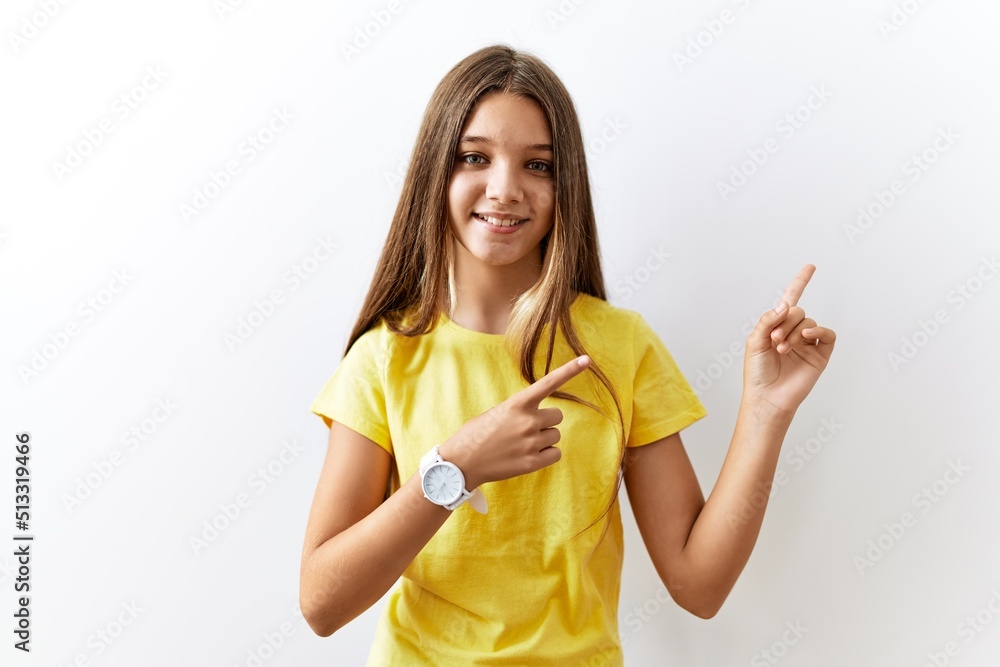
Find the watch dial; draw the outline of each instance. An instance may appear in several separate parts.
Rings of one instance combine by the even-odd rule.
[[[449,504],[460,498],[462,487],[462,481],[457,471],[450,466],[438,464],[428,470],[424,478],[424,491],[435,502],[441,504]]]

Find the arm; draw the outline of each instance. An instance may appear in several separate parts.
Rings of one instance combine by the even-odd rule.
[[[759,533],[782,442],[791,420],[790,416],[773,415],[769,410],[742,402],[732,441],[718,480],[706,503],[678,433],[629,452],[629,461],[624,474],[627,491],[641,535],[655,567],[673,599],[684,609],[701,618],[711,618],[720,609],[749,559]]]
[[[300,573],[300,605],[307,623],[319,636],[329,636],[381,599],[452,513],[424,498],[419,473],[412,474],[399,489],[383,502],[392,463],[389,453],[372,440],[332,420],[327,457],[321,471],[306,530]],[[484,483],[530,473],[560,460],[561,452],[555,446],[560,436],[555,426],[563,420],[560,409],[539,407],[539,402],[590,365],[588,357],[580,357],[563,365],[495,407],[471,419],[439,446],[440,455],[463,471],[469,492]]]
[[[300,603],[305,619],[316,634],[326,637],[359,615],[382,597],[451,514],[448,510],[423,498],[419,476],[415,474],[383,503],[383,497],[390,473],[391,457],[381,446],[337,422],[331,424],[328,452],[320,476],[307,525],[301,565]]]
[[[711,618],[721,607],[746,564],[756,542],[763,519],[781,446],[795,412],[814,385],[830,358],[836,338],[834,331],[820,326],[795,305],[816,267],[807,264],[790,284],[780,305],[762,316],[748,339],[744,367],[744,390],[731,443],[719,477],[707,502],[703,502],[701,490],[678,433],[632,451],[624,474],[627,491],[641,533],[657,572],[678,604],[698,617]]]

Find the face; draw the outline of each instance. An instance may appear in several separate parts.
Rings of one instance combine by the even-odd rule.
[[[467,119],[460,136],[448,192],[449,224],[460,246],[457,252],[494,267],[528,262],[536,267],[541,267],[541,250],[538,244],[553,226],[555,191],[551,132],[543,110],[536,102],[504,93],[493,92],[481,98]]]

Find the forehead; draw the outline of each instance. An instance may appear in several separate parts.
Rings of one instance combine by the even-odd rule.
[[[493,92],[481,98],[467,118],[460,137],[461,143],[476,143],[505,144],[514,147],[540,147],[551,144],[551,132],[544,112],[539,104],[534,100],[505,93]]]

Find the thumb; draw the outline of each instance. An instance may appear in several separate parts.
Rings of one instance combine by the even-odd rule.
[[[763,314],[748,338],[746,346],[749,354],[757,354],[765,352],[772,348],[771,332],[787,317],[788,305],[783,299],[776,308],[770,309]]]

